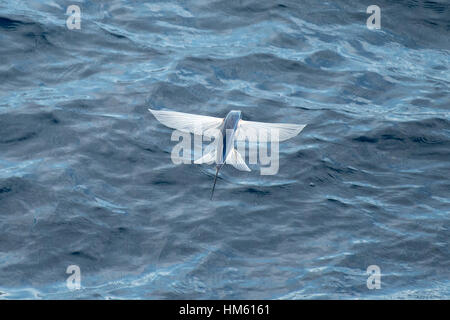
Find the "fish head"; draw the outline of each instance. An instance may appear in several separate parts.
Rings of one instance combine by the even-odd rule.
[[[225,120],[225,121],[227,124],[227,129],[235,129],[239,120],[241,119],[242,115],[241,111],[239,110],[231,110],[228,114]]]

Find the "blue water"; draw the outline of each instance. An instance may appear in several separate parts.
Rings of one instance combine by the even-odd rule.
[[[366,26],[368,1],[232,1],[151,1],[0,0],[0,298],[63,299],[79,298],[92,299],[122,298],[137,299],[352,299],[385,298],[450,299],[450,91],[450,3],[446,1],[376,1],[381,10],[381,30],[369,30]],[[280,167],[277,175],[262,176],[257,169],[247,174],[228,166],[221,170],[213,202],[208,199],[215,171],[212,165],[174,165],[169,157],[174,146],[170,129],[163,126],[147,111],[147,107],[223,117],[231,110],[242,110],[244,120],[308,124],[300,135],[280,144]],[[74,3],[81,8],[81,30],[68,30],[66,8]],[[81,270],[81,290],[69,290],[66,284],[68,265],[78,265]],[[368,290],[366,268],[376,264],[381,270],[381,289]]]

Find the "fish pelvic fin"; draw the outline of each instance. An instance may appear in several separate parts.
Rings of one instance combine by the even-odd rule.
[[[231,165],[237,169],[241,171],[245,171],[250,172],[251,170],[246,164],[243,158],[239,152],[234,148],[233,148],[228,156],[226,160],[226,164],[230,164]]]

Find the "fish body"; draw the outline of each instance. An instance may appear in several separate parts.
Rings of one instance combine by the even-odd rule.
[[[216,153],[216,166],[223,166],[230,152],[234,147],[234,139],[235,135],[238,125],[239,121],[241,118],[241,111],[233,110],[228,113],[223,122],[220,128],[221,136],[217,144]]]
[[[233,150],[234,146],[234,138],[239,122],[241,118],[241,110],[233,110],[228,113],[220,127],[221,137],[216,145],[216,171],[213,186],[211,193],[211,200],[213,197],[214,191],[217,179],[218,174],[220,170],[224,164],[229,155],[231,150]]]

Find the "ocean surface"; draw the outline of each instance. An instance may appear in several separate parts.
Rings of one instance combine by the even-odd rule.
[[[280,0],[154,1],[0,0],[0,299],[450,299],[450,75],[450,1],[314,1]],[[261,175],[257,165],[249,174],[227,166],[221,170],[212,202],[209,197],[215,172],[214,166],[172,163],[171,152],[177,142],[170,139],[173,130],[162,125],[148,112],[148,108],[223,117],[231,110],[242,110],[244,120],[308,124],[298,136],[281,143],[278,175]],[[373,3],[381,8],[381,29],[368,30],[366,8]],[[68,29],[66,9],[73,4],[81,9],[80,29]],[[368,289],[367,267],[377,265],[381,270],[380,289]],[[78,291],[67,285],[67,268],[75,264],[82,273]]]

